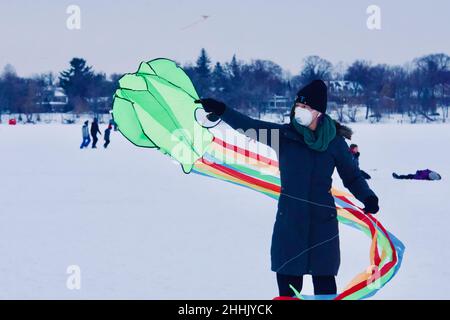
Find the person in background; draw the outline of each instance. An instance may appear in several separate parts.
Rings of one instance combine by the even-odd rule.
[[[358,167],[359,169],[359,160],[360,154],[358,145],[355,144],[351,144],[350,147],[350,152],[352,153],[353,159]],[[361,173],[364,178],[364,179],[369,180],[371,179],[371,176],[367,173],[364,171],[360,169]]]
[[[92,136],[93,139],[92,148],[96,148],[96,145],[98,141],[97,134],[98,132],[101,136],[101,133],[99,129],[98,121],[97,117],[96,119],[95,117],[91,126],[90,132]]]
[[[82,144],[80,145],[80,149],[82,149],[89,146],[91,140],[89,135],[89,131],[88,127],[89,121],[85,121],[83,126],[82,127]]]
[[[426,180],[433,181],[440,180],[442,179],[440,175],[437,172],[427,169],[423,170],[417,170],[415,174],[399,175],[396,173],[392,174],[393,178],[398,179],[420,180]]]
[[[112,126],[110,123],[107,128],[106,130],[105,128],[104,135],[104,139],[105,143],[104,144],[104,148],[106,149],[110,143],[110,135],[112,127]]]

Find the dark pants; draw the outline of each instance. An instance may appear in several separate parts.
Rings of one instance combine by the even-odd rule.
[[[98,141],[98,139],[96,135],[92,136],[93,139],[92,148],[96,148],[96,145]]]
[[[407,175],[396,175],[395,178],[398,179],[416,179],[416,178],[415,174],[409,174]]]
[[[110,143],[110,140],[105,140],[104,147],[105,148],[107,148]]]
[[[90,141],[90,137],[85,137],[87,138],[83,138],[82,144],[80,145],[80,149],[82,149],[86,147],[88,147],[89,144],[91,140]]]
[[[303,276],[297,276],[285,275],[277,273],[277,279],[279,290],[279,296],[293,296],[294,294],[293,290],[288,286],[291,285],[299,292],[301,292],[303,285]],[[335,278],[332,274],[331,276],[314,276],[312,277],[314,288],[314,295],[329,295],[337,293],[337,288]]]

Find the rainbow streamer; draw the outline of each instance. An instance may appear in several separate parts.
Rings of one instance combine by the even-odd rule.
[[[400,268],[405,247],[397,238],[386,230],[381,223],[372,216],[364,214],[363,210],[352,202],[353,197],[349,194],[333,189],[332,194],[334,198],[337,210],[339,222],[363,232],[371,239],[370,254],[370,263],[366,270],[358,275],[347,285],[343,291],[332,298],[336,300],[348,300],[365,299],[372,296],[394,277]],[[275,199],[279,198],[281,187],[278,167],[278,163],[275,159],[241,148],[215,137],[207,152],[194,165],[193,172],[226,181],[255,190]],[[292,287],[297,299],[325,299],[328,297],[310,296],[302,295]]]

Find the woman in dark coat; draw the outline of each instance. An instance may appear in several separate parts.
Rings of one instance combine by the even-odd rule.
[[[291,113],[291,120],[289,124],[281,125],[252,119],[213,99],[204,99],[196,101],[204,106],[205,111],[220,117],[233,128],[248,131],[251,138],[255,138],[255,129],[258,141],[269,145],[277,151],[279,164],[281,183],[281,191],[271,244],[271,270],[276,272],[280,296],[292,296],[293,292],[288,285],[292,284],[299,292],[302,288],[303,275],[309,274],[313,276],[314,291],[316,295],[336,294],[336,277],[340,263],[339,234],[336,207],[331,193],[332,175],[336,167],[345,186],[364,204],[366,213],[375,213],[379,210],[378,199],[361,174],[352,157],[344,137],[350,138],[351,130],[339,124],[326,115],[327,89],[324,81],[316,80],[300,90],[297,95],[296,102]]]

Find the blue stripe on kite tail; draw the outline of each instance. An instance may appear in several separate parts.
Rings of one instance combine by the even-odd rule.
[[[304,300],[333,300],[338,296],[336,295],[300,295],[300,297]]]
[[[388,231],[387,232],[387,233],[390,238],[396,249],[397,255],[397,262],[395,266],[393,277],[396,275],[400,268],[403,260],[404,253],[406,248],[405,246],[398,238]]]

